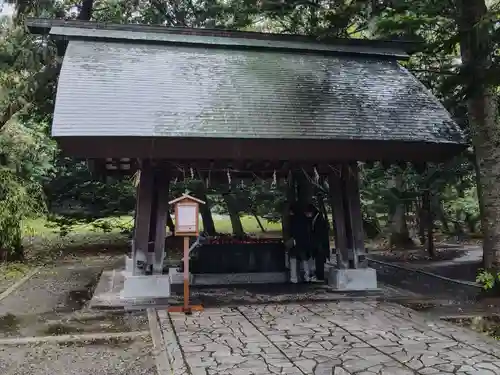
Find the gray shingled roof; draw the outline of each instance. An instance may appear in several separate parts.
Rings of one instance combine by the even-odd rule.
[[[272,51],[238,50],[184,46],[73,40],[68,45],[60,76],[52,131],[55,137],[76,136],[125,136],[304,139],[331,139],[386,140],[458,143],[463,141],[462,134],[440,102],[419,82],[394,60],[379,58],[288,53]]]

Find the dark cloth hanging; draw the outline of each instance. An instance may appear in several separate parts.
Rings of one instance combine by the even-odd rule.
[[[311,221],[311,230],[312,244],[314,255],[327,256],[329,251],[329,232],[328,223],[323,215],[317,210]]]
[[[312,255],[312,242],[311,227],[307,218],[297,205],[293,205],[290,209],[290,234],[294,241],[293,246],[290,247],[289,251],[289,255],[300,260],[308,260]]]
[[[316,277],[319,280],[324,280],[324,265],[329,253],[329,232],[328,223],[326,219],[318,209],[315,206],[311,205],[307,209],[307,213],[313,213],[308,218],[308,225],[310,233],[310,246],[311,256],[315,259]]]

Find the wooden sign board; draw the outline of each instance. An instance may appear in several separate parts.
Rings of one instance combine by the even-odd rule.
[[[169,308],[169,312],[183,312],[187,314],[195,310],[199,311],[203,308],[200,306],[190,306],[189,301],[189,277],[190,273],[189,268],[189,236],[197,236],[199,232],[199,204],[206,204],[203,201],[185,194],[180,197],[169,202],[170,205],[175,205],[175,236],[184,236],[184,250],[184,283],[184,302],[182,307],[173,307]]]
[[[199,230],[199,204],[206,204],[203,201],[185,194],[180,197],[169,202],[169,205],[175,205],[175,236],[198,236]]]

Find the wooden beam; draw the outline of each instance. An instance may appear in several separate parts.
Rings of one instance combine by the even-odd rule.
[[[326,163],[302,163],[282,161],[258,160],[245,160],[241,161],[235,160],[202,161],[198,160],[165,160],[160,159],[152,161],[156,167],[165,168],[170,168],[172,179],[192,179],[191,168],[194,172],[194,178],[198,179],[200,174],[205,176],[209,173],[212,178],[219,179],[218,175],[227,177],[228,170],[234,179],[241,178],[252,178],[269,179],[276,175],[277,178],[286,178],[289,171],[300,172],[305,171],[310,177],[317,172],[322,176],[326,176],[331,170],[330,164]],[[125,160],[117,158],[109,159],[93,159],[93,164],[95,165],[96,173],[107,175],[122,176],[133,175],[139,168],[138,162],[134,159]]]
[[[148,256],[153,260],[153,255],[149,253],[154,253],[154,246],[155,242],[157,217],[158,205],[157,183],[156,168],[153,162],[152,170],[152,174],[151,199],[150,219],[149,226],[148,251]]]

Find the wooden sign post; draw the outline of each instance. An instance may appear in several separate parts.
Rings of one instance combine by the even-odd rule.
[[[175,209],[175,236],[184,236],[184,244],[183,248],[184,260],[184,303],[182,307],[172,307],[168,310],[171,312],[180,312],[189,313],[202,310],[202,306],[189,306],[189,279],[190,275],[189,266],[189,237],[197,237],[199,234],[199,205],[206,203],[187,194],[183,194],[182,196],[169,202],[169,205],[174,205]]]

